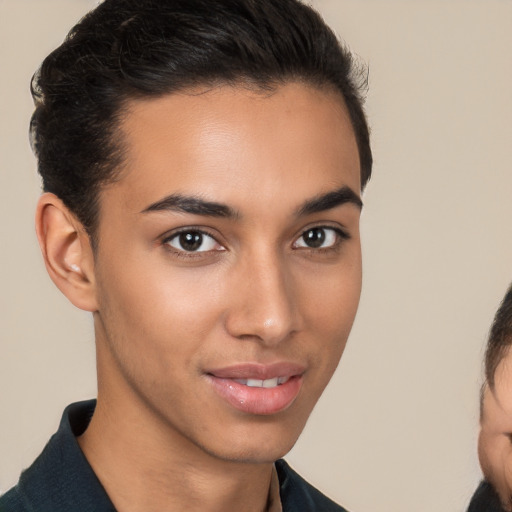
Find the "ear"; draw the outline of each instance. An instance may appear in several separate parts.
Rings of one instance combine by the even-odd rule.
[[[98,309],[96,297],[94,266],[94,258],[89,236],[83,226],[58,197],[51,193],[43,193],[38,202],[36,212],[36,230],[39,243],[47,270],[50,277],[63,294],[77,307],[84,310],[93,312]]]

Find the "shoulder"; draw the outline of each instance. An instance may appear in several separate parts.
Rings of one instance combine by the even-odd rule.
[[[113,512],[114,508],[108,497],[82,452],[75,437],[84,431],[94,410],[95,401],[87,401],[68,406],[64,412],[58,431],[54,434],[41,453],[29,468],[23,471],[16,486],[0,497],[0,512],[68,512],[72,511],[89,512]]]
[[[279,479],[280,485],[280,492],[283,509],[283,512],[312,512],[316,511],[329,512],[347,512],[345,509],[337,504],[314,487],[305,480],[297,473],[283,460],[279,460],[275,463]]]
[[[475,492],[468,507],[467,512],[505,512],[500,503],[499,497],[490,483],[486,481],[482,481]]]
[[[17,486],[15,486],[7,492],[4,495],[0,496],[0,512],[31,512],[31,509],[25,506],[22,499]]]

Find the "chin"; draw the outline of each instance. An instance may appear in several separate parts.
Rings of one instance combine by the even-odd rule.
[[[237,448],[234,447],[229,450],[216,451],[205,449],[213,457],[229,462],[249,464],[264,464],[273,463],[277,460],[285,456],[291,449],[295,443],[294,441],[285,447],[281,446],[273,446],[271,447],[262,445],[256,446],[241,446]]]
[[[213,457],[229,462],[259,464],[272,463],[283,457],[292,449],[301,433],[302,429],[298,431],[294,428],[281,426],[281,428],[269,430],[268,425],[254,425],[250,432],[245,429],[241,432],[231,432],[227,437],[217,438],[218,443],[210,443],[202,445],[202,449]]]

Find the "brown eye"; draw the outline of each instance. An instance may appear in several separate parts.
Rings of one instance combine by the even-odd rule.
[[[179,243],[182,248],[187,251],[197,251],[201,246],[203,242],[203,235],[200,233],[181,233],[178,237]]]
[[[334,228],[326,227],[315,227],[305,231],[296,241],[293,246],[296,248],[309,248],[314,249],[329,248],[335,246],[339,240],[339,238],[346,238],[348,237]]]
[[[321,247],[324,243],[326,238],[326,234],[324,228],[316,228],[309,230],[302,235],[302,238],[307,246],[313,248],[317,248]]]
[[[207,234],[200,231],[190,230],[192,231],[183,231],[176,234],[166,241],[166,243],[175,249],[185,252],[205,252],[215,250],[222,250],[223,248],[218,244],[214,238]]]

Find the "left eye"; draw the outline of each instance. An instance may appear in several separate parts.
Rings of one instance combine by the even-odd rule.
[[[185,252],[204,252],[216,250],[222,250],[222,248],[214,238],[207,234],[200,231],[195,231],[191,230],[178,233],[165,241],[169,245],[175,249]]]
[[[321,227],[316,227],[306,230],[293,244],[294,248],[311,248],[315,249],[320,248],[329,248],[335,246],[338,241],[339,234],[338,231],[333,228]]]

